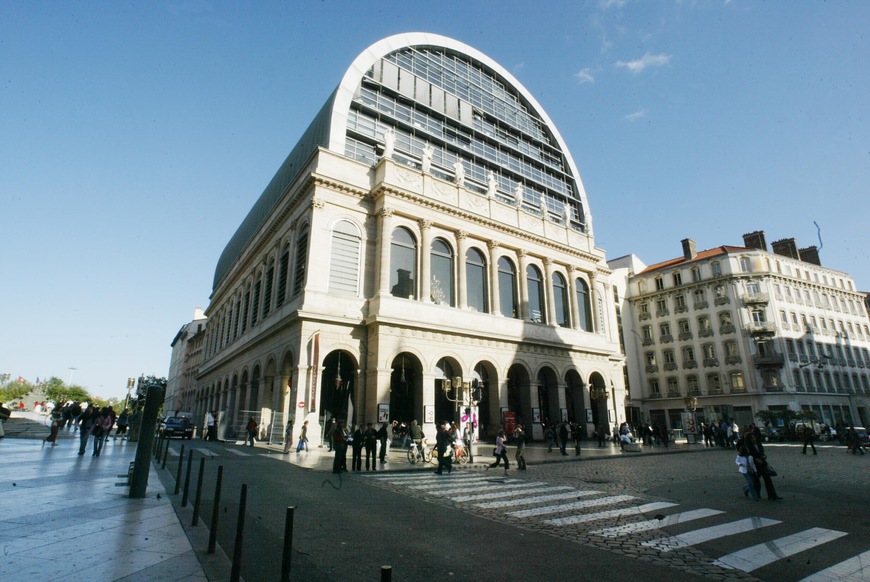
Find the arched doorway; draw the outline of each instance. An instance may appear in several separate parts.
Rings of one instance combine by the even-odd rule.
[[[259,365],[256,365],[253,370],[248,395],[246,410],[253,412],[251,413],[258,411],[259,401],[259,390],[261,379],[261,370]]]
[[[479,437],[495,436],[500,422],[498,412],[498,381],[494,368],[488,362],[479,362],[474,368],[472,375],[473,398],[477,401],[477,433]]]
[[[584,387],[582,379],[576,370],[569,370],[566,374],[565,378],[566,388],[566,404],[569,422],[577,424],[583,437],[587,436],[587,431],[584,401]]]
[[[410,425],[412,420],[422,421],[422,405],[421,401],[422,389],[421,377],[422,373],[422,368],[418,360],[413,354],[401,353],[393,361],[391,365],[392,372],[390,382],[390,420]]]
[[[457,421],[457,400],[461,400],[461,386],[458,388],[454,388],[452,383],[454,378],[462,376],[462,371],[458,363],[450,358],[442,358],[436,366],[435,375],[435,422],[438,423]],[[449,388],[445,391],[445,380],[448,384]]]
[[[508,369],[507,382],[508,411],[514,414],[516,424],[521,424],[525,427],[527,436],[530,434],[529,429],[532,425],[533,420],[531,413],[530,392],[529,394],[530,380],[528,372],[525,367],[519,364],[514,364]],[[504,414],[500,419],[501,423],[505,424]],[[505,427],[506,432],[509,427]]]
[[[544,367],[538,372],[537,381],[538,398],[543,422],[548,425],[561,422],[561,416],[559,407],[558,388],[558,380],[556,374],[552,368],[548,367]]]
[[[591,373],[589,382],[590,396],[592,407],[593,419],[593,423],[596,428],[599,427],[606,422],[611,430],[613,428],[609,426],[610,422],[608,411],[610,409],[609,400],[609,392],[605,380],[598,372]]]
[[[320,400],[318,404],[322,422],[325,424],[331,418],[345,419],[352,424],[357,416],[352,407],[354,399],[357,366],[355,358],[348,352],[341,350],[336,350],[328,354],[323,361],[323,372],[320,382]]]

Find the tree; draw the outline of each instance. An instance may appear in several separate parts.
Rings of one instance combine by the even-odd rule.
[[[162,387],[165,391],[167,384],[167,379],[164,377],[159,377],[152,375],[147,376],[141,376],[138,380],[136,391],[136,397],[140,406],[144,405],[146,393],[149,386],[156,385]]]
[[[66,386],[62,380],[56,377],[50,377],[41,387],[48,399],[54,402],[59,406],[61,406],[68,401],[80,402],[91,401],[92,397],[85,389],[80,386],[74,385]]]
[[[30,383],[23,381],[15,380],[0,389],[0,403],[5,403],[14,400],[20,399],[32,391],[33,387]]]

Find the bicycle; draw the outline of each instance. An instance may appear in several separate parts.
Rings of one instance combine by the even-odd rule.
[[[430,448],[426,446],[426,440],[424,438],[420,447],[414,442],[412,440],[406,456],[410,464],[416,464],[418,460],[429,464],[432,460],[432,452]]]
[[[447,456],[450,460],[451,463],[457,463],[461,465],[467,464],[469,461],[469,454],[466,448],[461,444],[451,444],[446,452]],[[434,464],[438,464],[438,459],[437,446],[434,446],[429,449],[430,457],[430,461]]]

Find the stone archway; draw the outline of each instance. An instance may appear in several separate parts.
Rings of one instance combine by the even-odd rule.
[[[590,376],[589,380],[590,400],[592,405],[593,423],[596,429],[599,429],[605,422],[610,430],[611,428],[608,410],[610,409],[609,403],[610,395],[607,385],[601,374],[597,372],[593,372]]]
[[[414,420],[421,421],[423,413],[422,400],[422,366],[417,357],[411,353],[404,352],[396,356],[391,363],[390,392],[390,407],[389,411],[390,419],[408,425]]]
[[[329,418],[346,419],[349,425],[353,424],[355,418],[363,418],[353,407],[352,403],[357,402],[355,396],[361,388],[356,385],[358,365],[355,357],[349,352],[342,350],[335,350],[326,355],[323,361],[323,373],[320,379],[320,397],[318,407],[323,423]]]
[[[554,370],[547,365],[538,372],[536,385],[538,392],[538,401],[541,412],[541,417],[543,422],[548,425],[555,424],[561,422],[561,412],[559,407],[558,386],[558,378]]]
[[[483,437],[495,436],[501,421],[499,411],[498,375],[494,366],[488,362],[479,362],[474,367],[472,374],[472,386],[474,390],[474,399],[478,400],[477,409],[478,416],[475,420],[477,424],[478,436]]]
[[[587,421],[585,411],[585,397],[583,379],[577,371],[572,369],[567,372],[565,376],[565,396],[569,423],[576,423],[579,427],[583,437],[587,437]]]
[[[516,424],[521,424],[525,427],[527,435],[529,434],[529,427],[534,427],[534,420],[532,416],[531,395],[530,391],[531,385],[529,374],[526,368],[519,364],[514,364],[508,369],[507,380],[507,391],[508,411],[514,414]],[[502,414],[499,421],[504,424],[504,417]]]
[[[452,387],[453,378],[462,376],[462,368],[456,360],[448,356],[439,360],[436,366],[435,375],[434,400],[435,422],[437,423],[457,421],[457,404],[456,400],[461,398],[461,387],[457,389]],[[449,383],[449,388],[446,392],[443,387],[445,381]]]

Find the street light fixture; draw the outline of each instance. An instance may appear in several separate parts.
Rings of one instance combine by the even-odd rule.
[[[461,376],[455,376],[450,379],[444,379],[441,383],[441,388],[447,400],[456,404],[457,414],[461,423],[461,417],[460,408],[467,404],[469,409],[468,430],[468,448],[469,462],[474,463],[473,449],[474,435],[473,422],[470,409],[480,402],[474,398],[475,387],[472,382],[464,381]],[[453,396],[451,399],[450,391],[453,390]]]

